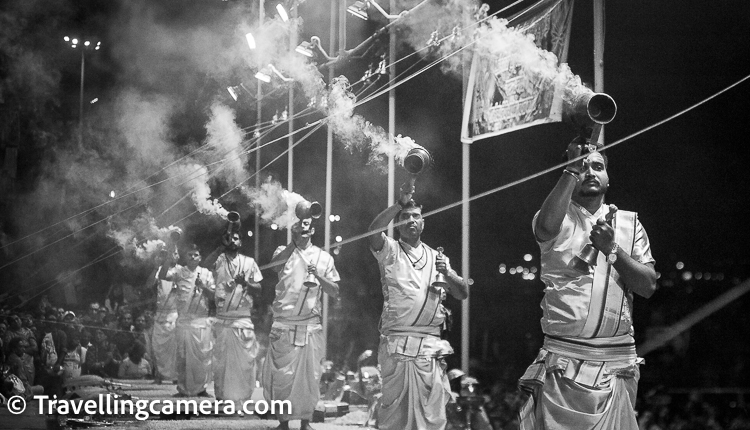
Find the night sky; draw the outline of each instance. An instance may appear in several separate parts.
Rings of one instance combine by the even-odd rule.
[[[0,105],[7,113],[11,101],[24,105],[23,112],[52,111],[53,119],[23,122],[24,139],[38,143],[20,152],[18,196],[37,195],[45,169],[66,169],[64,151],[38,145],[43,138],[33,128],[52,132],[69,150],[77,120],[80,61],[62,42],[62,34],[82,27],[102,40],[105,49],[87,59],[86,100],[99,96],[101,105],[86,105],[86,115],[97,123],[94,132],[106,135],[115,110],[107,102],[125,87],[136,87],[144,94],[181,94],[169,137],[182,151],[202,140],[208,102],[217,97],[237,111],[237,121],[243,128],[255,124],[255,102],[232,102],[224,88],[253,74],[228,72],[217,77],[205,70],[193,70],[178,45],[172,57],[156,49],[147,56],[147,37],[160,37],[144,28],[143,40],[133,36],[134,16],[146,16],[177,34],[216,30],[217,18],[240,1],[124,2],[120,1],[47,2],[47,12],[40,11],[42,2],[11,1],[1,8],[6,25],[0,23],[4,57],[17,61],[24,49],[46,58],[45,71],[58,78],[40,89],[29,76],[29,97],[4,96]],[[748,264],[750,156],[745,144],[750,127],[747,118],[750,82],[745,82],[713,100],[608,150],[611,186],[606,200],[625,210],[637,211],[650,239],[657,271],[669,273],[678,260],[694,270],[721,270]],[[739,0],[712,2],[689,0],[674,2],[633,0],[606,2],[605,91],[617,101],[618,115],[606,128],[607,144],[638,132],[709,97],[750,74],[750,3]],[[538,265],[538,250],[531,232],[531,219],[559,177],[557,171],[472,202],[471,209],[472,330],[500,329],[513,323],[503,342],[538,336],[542,283],[498,275],[498,265]],[[433,152],[434,167],[418,179],[416,198],[430,211],[461,200],[461,79],[442,72],[438,66],[397,89],[397,133],[410,136]],[[472,196],[560,163],[562,152],[576,132],[566,124],[548,124],[481,141],[471,146],[471,192]],[[365,232],[370,221],[386,206],[387,177],[366,164],[367,153],[335,146],[332,212],[341,215],[342,221],[333,225],[333,236],[351,237]],[[356,304],[364,320],[362,347],[377,341],[375,324],[382,303],[376,264],[363,240],[345,245],[337,261],[344,289],[342,308]],[[295,149],[295,192],[322,202],[325,196],[325,129]],[[3,219],[11,236],[21,236],[48,222],[90,207],[91,200],[77,199],[68,212],[55,212],[49,204],[34,214],[34,198],[3,199]],[[590,1],[576,1],[568,60],[571,70],[593,86],[593,13]],[[433,247],[443,246],[456,269],[460,269],[461,210],[457,207],[427,218],[423,240]],[[298,10],[304,21],[301,41],[318,34],[328,47],[328,1],[308,0]],[[62,270],[81,266],[112,244],[103,239],[84,247],[86,254],[51,265],[46,277],[30,283],[40,284]],[[382,96],[354,111],[373,123],[387,128],[387,96]],[[211,230],[221,223],[186,223],[187,233],[208,250],[215,239]],[[285,241],[286,233],[262,229],[260,264],[269,262],[273,249]],[[347,48],[358,44],[378,27],[349,17]],[[106,271],[121,270],[114,260],[87,270],[85,279],[108,282]],[[340,72],[353,81],[363,76],[368,60],[350,62]],[[266,171],[284,183],[286,179],[286,157]],[[38,257],[52,259],[84,236],[80,235]],[[247,227],[253,220],[240,200],[228,199],[224,206],[241,209]],[[286,148],[286,140],[263,151],[264,163]],[[266,117],[286,103],[285,97],[270,99]],[[51,240],[51,234],[25,249],[32,250]],[[490,13],[512,2],[493,1]],[[268,271],[263,285],[270,290],[274,276]],[[315,242],[322,246],[323,226],[321,222]],[[503,16],[534,3],[527,0]],[[223,38],[241,37],[242,33],[227,31]],[[400,72],[416,61],[411,59],[400,64]],[[531,264],[521,259],[526,253],[534,255]],[[457,329],[451,338],[458,351]],[[413,51],[404,46],[399,57]],[[458,314],[458,302],[448,302]],[[406,177],[399,170],[397,185]],[[165,225],[182,217],[176,213]],[[243,247],[251,254],[252,242]],[[3,76],[12,74],[6,64]]]

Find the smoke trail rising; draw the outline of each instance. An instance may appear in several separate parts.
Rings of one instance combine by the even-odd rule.
[[[334,134],[348,150],[366,150],[370,151],[368,163],[383,173],[386,171],[386,162],[389,156],[394,156],[397,163],[401,164],[408,151],[420,146],[409,137],[395,136],[389,136],[382,127],[374,125],[366,120],[360,115],[354,113],[355,95],[348,89],[349,83],[344,75],[336,78],[331,82],[327,99],[327,111],[330,125]]]
[[[126,218],[120,221],[114,220],[110,220],[110,229],[107,233],[107,236],[115,241],[123,250],[122,254],[126,259],[130,259],[130,265],[137,264],[137,261],[131,261],[134,258],[141,261],[150,259],[169,242],[171,241],[171,233],[176,232],[182,233],[181,229],[175,226],[162,227],[158,227],[156,219],[148,211],[138,215],[132,220]]]
[[[224,166],[221,170],[221,175],[231,183],[238,183],[243,179],[246,174],[245,166],[247,158],[241,145],[243,136],[242,131],[235,121],[235,112],[231,109],[221,104],[215,102],[211,107],[211,115],[206,126],[207,133],[206,144],[209,148],[216,150],[217,158],[224,158]]]
[[[170,180],[173,187],[180,187],[189,192],[192,200],[197,210],[201,213],[207,215],[216,215],[225,219],[228,212],[217,200],[211,197],[211,189],[207,182],[209,175],[208,170],[205,166],[194,163],[186,163],[173,166],[168,169],[168,173],[173,179]]]
[[[537,46],[533,35],[525,33],[523,28],[509,27],[508,20],[494,16],[487,19],[488,6],[475,0],[448,0],[440,2],[428,3],[416,13],[408,15],[402,24],[404,42],[415,50],[420,50],[422,55],[446,56],[461,46],[473,45],[474,53],[489,58],[493,61],[502,61],[505,67],[521,67],[538,76],[539,80],[555,86],[562,92],[563,100],[569,101],[581,93],[591,91],[582,85],[579,77],[573,74],[567,64],[558,64],[558,59],[554,54]],[[457,77],[461,75],[465,60],[460,56],[450,56],[443,62],[442,69],[445,73]],[[400,2],[401,9],[407,9],[414,6],[414,0]],[[430,50],[424,50],[424,46],[431,46]],[[479,20],[483,20],[482,24],[476,25]]]
[[[266,225],[276,224],[281,228],[290,228],[297,220],[295,213],[296,204],[306,199],[299,194],[285,190],[279,181],[269,178],[258,188],[242,188],[243,193],[252,201],[252,204],[257,205],[258,214],[262,223]]]

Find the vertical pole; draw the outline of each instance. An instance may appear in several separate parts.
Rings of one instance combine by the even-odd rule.
[[[254,257],[256,261],[259,261],[259,257],[260,245],[259,241],[260,219],[258,211],[258,207],[256,204],[255,211],[254,234]],[[261,182],[260,174],[261,166],[261,140],[259,136],[256,141],[256,152],[255,156],[256,166],[255,184],[256,188],[260,188]],[[262,82],[257,79],[257,112],[256,131],[260,132],[259,128],[262,121]],[[263,24],[264,16],[264,0],[259,0],[259,26]]]
[[[594,16],[594,71],[595,83],[594,81],[595,92],[604,92],[604,65],[603,61],[605,34],[605,24],[604,20],[605,14],[605,0],[594,0],[593,4]],[[599,138],[599,144],[604,144],[604,127],[603,125]]]
[[[469,242],[470,233],[469,218],[469,201],[470,195],[469,191],[470,179],[470,143],[464,143],[462,150],[462,261],[462,276],[468,281],[470,277]],[[461,325],[461,361],[462,371],[467,374],[469,373],[469,353],[470,337],[469,324],[470,320],[469,315],[470,310],[471,284],[468,289],[469,293],[466,299],[462,302]]]
[[[326,251],[330,252],[330,223],[329,216],[331,212],[332,182],[332,164],[333,134],[329,125],[327,132],[326,161],[325,196],[325,208],[324,219],[325,227],[324,246]],[[336,45],[336,36],[337,0],[331,0],[329,53],[334,54]],[[327,358],[329,301],[327,294],[323,294],[323,312],[322,319],[324,344],[323,345],[323,356]],[[329,69],[329,86],[334,77],[335,71],[333,65]],[[342,2],[345,12],[346,4]]]
[[[294,139],[293,135],[294,129],[294,88],[290,82],[288,94],[288,106],[287,110],[288,116],[288,173],[287,186],[289,191],[293,192],[293,184],[294,174],[293,170],[294,162],[294,151],[293,153]],[[293,56],[297,43],[297,24],[296,19],[298,15],[297,5],[293,4],[291,8],[291,22],[292,22],[289,41],[289,51]],[[292,235],[291,229],[287,228],[287,243],[291,243]]]
[[[463,143],[462,152],[462,205],[461,207],[462,219],[461,223],[462,227],[462,267],[461,275],[468,281],[470,278],[470,224],[469,200],[470,196],[470,143]],[[469,374],[469,357],[470,335],[469,325],[470,323],[470,309],[471,285],[469,285],[469,294],[466,299],[462,301],[461,324],[461,368],[464,373]],[[463,70],[462,91],[463,97],[468,97],[467,91],[468,85],[468,73],[471,57],[466,50],[462,57],[462,72]]]
[[[388,197],[387,206],[389,207],[395,203],[395,157],[389,154],[388,161]],[[389,82],[393,82],[396,77],[395,61],[396,53],[396,38],[395,31],[389,31],[389,58],[388,62],[389,70]],[[388,92],[389,102],[388,106],[389,110],[388,125],[389,123],[389,136],[392,137],[396,135],[395,128],[395,107],[396,99],[395,88],[391,87]],[[396,0],[390,0],[390,6],[389,13],[393,15],[396,8]],[[389,222],[387,233],[392,237],[394,232],[393,222]]]
[[[83,120],[83,113],[84,91],[85,62],[85,51],[84,46],[82,43],[80,47],[81,51],[81,65],[80,84],[79,107],[79,134],[78,138],[79,142],[79,147],[82,148]]]

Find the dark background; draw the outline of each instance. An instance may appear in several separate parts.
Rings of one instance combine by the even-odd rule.
[[[106,103],[125,87],[136,87],[145,94],[179,94],[179,107],[172,119],[170,140],[182,155],[204,139],[208,102],[218,97],[237,111],[237,122],[247,128],[255,123],[254,103],[231,102],[224,88],[235,83],[229,73],[218,77],[193,69],[179,55],[152,57],[136,65],[125,60],[143,48],[121,32],[136,6],[149,10],[152,20],[177,32],[211,28],[230,9],[243,5],[240,1],[128,2],[92,1],[8,1],[0,9],[2,147],[18,147],[18,175],[13,179],[4,172],[0,209],[7,241],[17,240],[90,207],[100,187],[80,162],[95,153],[113,177],[118,175],[117,153],[102,151],[105,145],[82,152],[76,147],[80,57],[63,44],[62,35],[82,29],[104,41],[102,51],[86,58],[86,100],[99,96],[100,104],[86,105],[86,139],[113,134]],[[746,82],[659,126],[631,138],[608,151],[611,185],[607,201],[637,213],[648,232],[660,276],[658,292],[649,300],[636,300],[636,334],[641,342],[649,328],[672,324],[747,277],[749,232],[747,114],[750,85]],[[618,116],[606,128],[606,142],[621,140],[708,98],[750,74],[750,4],[744,1],[705,2],[697,0],[662,2],[639,1],[607,2],[604,88],[618,103]],[[542,342],[539,324],[542,283],[498,272],[499,265],[538,267],[538,250],[531,233],[531,219],[560,174],[551,173],[471,202],[471,354],[476,371],[486,378],[518,378]],[[418,179],[416,198],[430,211],[460,200],[462,81],[434,67],[397,89],[397,133],[412,137],[434,154],[435,166]],[[103,225],[54,241],[108,214],[106,206],[84,216],[78,224],[67,223],[3,249],[3,300],[10,304],[19,292],[31,295],[50,287],[49,295],[62,286],[54,281],[62,272],[86,266],[114,246]],[[382,304],[377,268],[364,240],[346,244],[337,258],[343,297],[333,305],[330,355],[338,363],[351,365],[363,348],[377,348],[377,322]],[[669,383],[686,386],[747,386],[746,299],[741,299],[695,326],[690,335],[687,349],[677,356],[689,376]],[[471,148],[471,196],[558,164],[564,147],[576,134],[564,123],[535,127],[475,143]],[[368,153],[335,145],[332,212],[342,216],[331,233],[346,238],[363,233],[374,216],[386,206],[387,178],[366,163]],[[149,269],[148,264],[133,265],[115,256],[80,271],[79,300],[103,300],[112,284],[141,285]],[[295,192],[322,202],[325,195],[325,131],[320,131],[295,149]],[[576,1],[568,63],[584,82],[593,84],[593,13],[590,1]],[[434,247],[443,246],[455,269],[461,269],[461,213],[458,207],[428,217],[423,240]],[[329,2],[309,0],[298,9],[304,21],[301,40],[317,34],[328,47]],[[198,217],[185,221],[186,234],[208,252],[215,244],[220,222]],[[387,128],[387,96],[382,96],[354,111],[373,123]],[[269,262],[273,249],[286,241],[286,232],[261,228],[260,265]],[[348,47],[354,46],[378,28],[376,24],[348,19]],[[350,62],[337,71],[353,81],[360,78],[371,59]],[[49,171],[79,172],[60,193],[41,192],[62,177]],[[457,324],[448,339],[460,351],[460,303],[450,300]],[[243,226],[251,229],[253,220],[241,199],[221,201],[227,208],[244,210]],[[264,120],[287,102],[284,93],[268,99]],[[676,372],[675,358],[654,354],[645,358]],[[286,157],[264,172],[286,180]],[[263,151],[264,164],[286,148],[286,140]],[[270,302],[276,276],[266,270],[263,284]],[[664,381],[649,375],[644,366],[644,383],[656,385]],[[191,208],[184,207],[162,225],[181,219]],[[315,244],[323,245],[323,223],[319,221]],[[227,184],[212,182],[215,196],[227,189]],[[416,56],[399,64],[399,72],[416,63]],[[246,2],[248,17],[258,15],[253,2]],[[511,2],[491,1],[491,13]],[[533,2],[526,1],[501,15],[505,17]],[[9,263],[33,250],[38,252],[18,263]],[[252,241],[246,241],[243,252],[252,255]],[[116,146],[117,138],[99,140]],[[402,47],[399,58],[414,48]],[[458,354],[449,363],[459,366]],[[397,185],[405,179],[398,171]]]

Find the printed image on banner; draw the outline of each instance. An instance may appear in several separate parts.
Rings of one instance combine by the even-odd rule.
[[[517,61],[519,53],[510,41],[507,55],[497,55],[502,49],[496,51],[479,49],[475,50],[469,77],[462,129],[462,142],[468,143],[538,124],[561,121],[563,105],[560,88],[556,88],[549,74],[541,73]],[[527,39],[532,36],[537,51],[554,54],[557,60],[555,66],[566,61],[574,0],[543,0],[508,19],[506,31],[517,38]],[[493,29],[487,32],[498,32]]]

